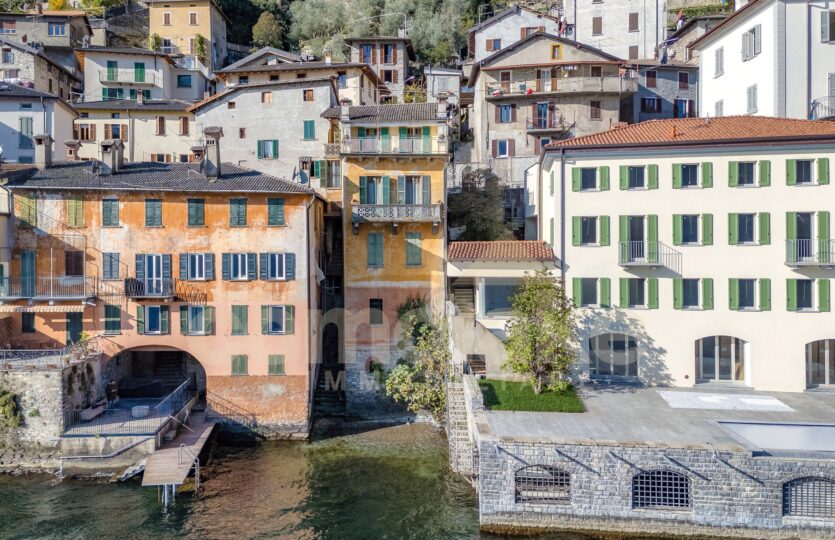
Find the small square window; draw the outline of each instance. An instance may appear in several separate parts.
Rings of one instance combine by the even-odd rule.
[[[597,168],[581,168],[581,190],[592,190],[597,189]]]
[[[314,93],[312,89],[307,89],[303,90],[303,101],[307,102],[311,102],[314,101]]]
[[[374,326],[383,325],[383,299],[369,299],[369,324]]]
[[[236,109],[236,103],[233,101],[231,101],[227,103],[227,108],[230,109]]]
[[[261,103],[269,104],[272,103],[273,97],[273,93],[270,91],[266,91],[261,93]]]
[[[239,128],[239,138],[241,139],[245,139],[246,137],[246,128]]]
[[[812,175],[813,167],[812,160],[797,160],[795,163],[795,178],[797,184],[812,184]]]
[[[241,75],[243,76],[239,76],[238,81],[239,84],[248,84],[249,82],[249,76],[247,76]]]

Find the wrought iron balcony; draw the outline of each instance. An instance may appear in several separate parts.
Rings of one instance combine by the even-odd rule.
[[[805,239],[801,240],[786,240],[786,264],[793,267],[806,266],[831,266],[835,265],[835,240],[821,239]]]
[[[325,157],[339,157],[340,151],[340,144],[336,143],[326,143],[324,146],[324,153]]]
[[[831,118],[835,118],[835,96],[826,96],[812,101],[810,108],[809,118],[813,120],[817,120]]]
[[[430,137],[401,138],[397,137],[386,138],[368,137],[348,139],[342,143],[342,152],[349,154],[397,154],[420,155],[443,154],[448,153],[448,147],[446,138]]]
[[[509,97],[530,95],[576,93],[602,93],[629,94],[637,92],[638,79],[634,77],[606,76],[598,77],[576,76],[574,77],[564,77],[541,79],[517,80],[505,82],[488,83],[487,92],[487,100],[494,100]]]
[[[364,222],[385,222],[389,223],[410,222],[427,222],[440,223],[442,214],[442,204],[436,204],[423,205],[409,204],[379,205],[375,204],[352,204],[352,219],[353,223]]]
[[[106,70],[99,70],[99,81],[104,84],[120,84],[143,85],[153,86],[155,83],[155,73],[143,71],[139,72],[132,70]]]
[[[680,253],[667,245],[657,241],[621,241],[619,244],[619,265],[625,267],[664,267],[672,269],[676,271],[680,268]]]
[[[138,299],[154,299],[171,298],[175,296],[175,285],[176,281],[174,278],[152,279],[148,279],[142,280],[134,278],[125,278],[125,296],[129,298]]]
[[[528,131],[564,131],[569,129],[569,127],[565,122],[564,117],[553,114],[551,115],[534,117],[527,120],[526,125]]]
[[[8,277],[0,279],[0,301],[27,299],[32,300],[83,300],[97,296],[97,281],[96,277],[78,276],[52,276],[50,277]]]

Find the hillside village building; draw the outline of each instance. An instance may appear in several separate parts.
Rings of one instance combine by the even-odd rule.
[[[376,74],[381,83],[385,85],[391,92],[391,97],[384,100],[399,103],[404,103],[404,90],[410,78],[409,60],[416,60],[410,39],[405,37],[355,37],[344,40],[350,48],[350,62],[369,65]]]
[[[621,0],[616,2],[592,1],[588,0],[582,1],[569,0],[564,2],[563,14],[571,30],[567,37],[579,42],[625,59],[656,58],[657,47],[666,39],[667,27],[667,5],[665,1]]]
[[[659,59],[666,57],[671,62],[684,62],[698,66],[699,62],[699,51],[690,47],[689,45],[726,19],[727,15],[703,15],[690,18],[684,25],[669,36],[660,49]]]
[[[220,69],[228,63],[227,36],[226,24],[228,19],[214,0],[149,0],[149,35],[152,39],[159,38],[159,52],[166,54],[183,55],[184,65],[193,68],[201,66],[209,72]]]
[[[519,4],[514,4],[470,28],[468,32],[468,62],[477,63],[499,51],[506,48],[536,32],[541,32],[564,37],[567,29],[565,25],[561,25],[558,18],[540,13]]]
[[[72,123],[77,114],[73,107],[51,94],[10,84],[0,84],[0,145],[3,161],[35,164],[38,145],[36,139],[39,135],[62,141],[72,138]],[[60,157],[50,146],[49,156],[43,156],[53,161]]]
[[[32,47],[22,42],[4,37],[0,37],[0,80],[5,83],[30,86],[39,91],[56,95],[62,99],[68,100],[72,98],[74,93],[80,93],[82,88],[82,79],[77,75],[75,70],[71,71],[51,59],[39,48]]]
[[[42,48],[45,55],[71,73],[77,74],[77,65],[74,49],[83,46],[92,36],[93,32],[86,12],[78,10],[38,10],[26,12],[8,12],[0,13],[0,28],[4,37],[24,43],[32,47]]]
[[[661,62],[653,60],[640,60],[630,65],[638,76],[638,90],[633,97],[631,118],[636,122],[656,119],[697,117],[699,71],[697,65],[671,61]]]

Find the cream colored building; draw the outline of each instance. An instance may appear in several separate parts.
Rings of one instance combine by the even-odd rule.
[[[226,22],[228,20],[214,0],[149,0],[149,33],[151,37],[160,36],[160,53],[185,55],[189,59],[199,60],[210,71],[221,69],[228,61]],[[199,35],[205,39],[205,56],[199,59]]]
[[[685,386],[707,384],[771,391],[799,391],[835,384],[835,315],[831,310],[831,283],[835,277],[835,247],[830,234],[831,211],[835,210],[835,188],[831,183],[831,164],[835,156],[835,123],[755,117],[657,120],[553,144],[543,155],[537,200],[540,238],[552,245],[579,312],[582,370],[591,378],[638,379],[651,384]]]

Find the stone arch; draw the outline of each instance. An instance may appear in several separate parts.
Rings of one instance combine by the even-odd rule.
[[[783,510],[783,516],[794,516],[829,519],[835,519],[835,480],[825,477],[808,476],[792,479],[782,484]]]
[[[102,367],[102,384],[106,385],[111,380],[115,380],[119,386],[120,396],[132,397],[165,395],[173,390],[188,378],[193,377],[200,397],[205,396],[207,384],[206,369],[196,356],[187,350],[181,348],[164,345],[143,345],[124,349],[105,355]]]
[[[687,475],[679,472],[667,469],[658,469],[654,470],[643,471],[633,476],[632,481],[632,507],[636,509],[666,509],[673,510],[688,509],[692,507],[691,481]]]

